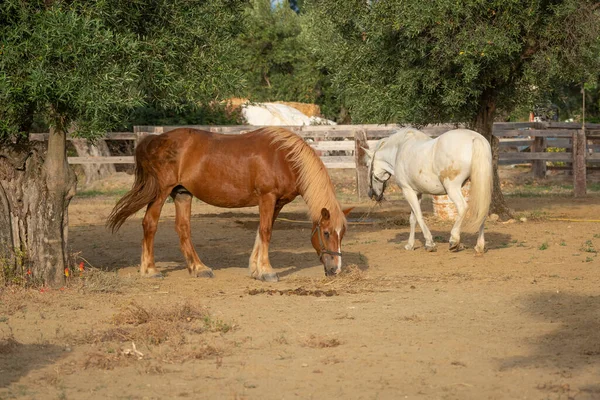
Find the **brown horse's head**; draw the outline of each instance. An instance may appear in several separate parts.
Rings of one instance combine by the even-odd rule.
[[[312,244],[324,266],[326,276],[331,276],[341,272],[342,262],[341,243],[346,229],[345,225],[338,227],[333,226],[329,210],[323,207],[321,211],[321,216],[318,221],[314,222],[311,237]],[[342,211],[347,215],[351,209]]]

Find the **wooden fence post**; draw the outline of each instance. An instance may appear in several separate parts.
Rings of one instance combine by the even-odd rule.
[[[134,155],[135,153],[135,149],[137,146],[140,140],[141,140],[146,136],[150,134],[156,134],[156,128],[145,126],[135,126],[134,125],[133,130],[135,136],[134,143]],[[162,127],[159,128],[160,132],[158,133],[162,133]],[[152,131],[151,132],[148,130],[152,129]]]
[[[366,154],[363,148],[368,148],[367,135],[366,130],[358,130],[354,132],[355,144],[355,152],[356,174],[356,182],[358,201],[363,201],[368,199],[368,190],[369,186],[368,167],[366,161]]]
[[[535,178],[545,178],[547,169],[546,160],[532,160],[532,171]],[[535,137],[531,147],[531,152],[544,152],[547,147],[547,142],[545,137]]]
[[[134,135],[135,133],[134,146],[134,155],[135,153],[135,149],[136,149],[139,142],[143,137],[143,133],[141,127],[139,126],[134,126],[133,129]]]
[[[574,188],[574,197],[582,197],[586,195],[586,139],[584,130],[577,130],[572,135],[573,170]]]

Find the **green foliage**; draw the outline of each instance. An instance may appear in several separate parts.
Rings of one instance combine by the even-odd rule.
[[[81,135],[92,137],[122,124],[132,109],[145,105],[159,109],[173,109],[192,108],[235,92],[242,82],[242,77],[232,66],[239,56],[235,49],[235,36],[240,33],[237,19],[244,1],[188,0],[165,1],[153,0],[127,1],[123,0],[79,1],[35,1],[5,0],[0,6],[0,140],[27,133],[35,120],[64,129],[75,123]]]
[[[519,104],[532,105],[540,99],[548,96],[551,86],[559,82],[582,82],[598,66],[600,17],[596,2],[575,0],[554,1],[490,0],[473,0],[462,2],[447,0],[412,2],[393,0],[370,2],[359,0],[336,2],[321,0],[306,1],[307,43],[334,74],[333,84],[352,113],[355,122],[409,122],[419,124],[441,122],[473,122],[483,109],[507,115]]]
[[[600,122],[600,86],[598,83],[600,76],[590,76],[584,85],[579,82],[563,84],[557,84],[551,92],[551,101],[558,106],[560,111],[559,116],[561,120],[572,119],[577,122],[581,122],[583,118],[582,109],[582,85],[585,89],[585,122],[597,123]]]
[[[31,274],[30,265],[27,253],[21,249],[15,248],[9,256],[0,252],[0,287],[7,285],[16,285],[24,287],[39,286],[43,283],[39,277],[35,277]]]
[[[186,106],[168,109],[151,107],[140,107],[135,109],[124,122],[123,126],[119,129],[126,131],[131,131],[135,125],[154,125],[158,126],[175,125],[239,125],[243,124],[243,118],[239,109],[235,110],[229,110],[223,105],[222,104],[207,106]]]
[[[293,8],[299,9],[302,3],[284,1],[272,7],[270,0],[252,0],[251,7],[247,8],[245,18],[245,32],[240,37],[240,48],[244,55],[239,68],[244,72],[249,84],[245,96],[254,101],[294,101],[319,104],[324,115],[329,118],[335,118],[340,110],[339,100],[332,94],[329,73],[310,52],[306,43],[301,40],[303,27],[301,23],[302,18]]]

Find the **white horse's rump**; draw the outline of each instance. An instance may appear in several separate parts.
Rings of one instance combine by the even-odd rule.
[[[477,132],[465,129],[451,130],[434,139],[414,128],[404,128],[396,131],[393,135],[378,142],[374,151],[366,150],[368,158],[370,185],[369,196],[378,201],[382,199],[387,181],[393,174],[412,210],[410,217],[410,235],[405,249],[414,249],[415,226],[418,221],[426,240],[425,248],[429,251],[435,251],[435,245],[432,236],[423,219],[420,205],[422,194],[442,195],[447,194],[456,206],[458,213],[449,241],[451,250],[458,250],[460,246],[460,228],[471,230],[480,229],[475,250],[481,254],[485,248],[484,231],[484,222],[489,210],[491,200],[493,176],[491,147],[486,139]],[[461,192],[462,185],[469,177],[471,181],[470,201],[468,205]]]

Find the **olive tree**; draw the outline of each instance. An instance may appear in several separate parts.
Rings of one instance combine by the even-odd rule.
[[[393,0],[332,2],[324,0],[306,0],[304,19],[306,40],[334,74],[334,85],[356,122],[383,123],[388,122],[422,124],[453,122],[467,124],[485,136],[492,144],[495,171],[492,210],[501,215],[509,215],[500,187],[497,170],[498,160],[498,140],[492,134],[493,122],[498,115],[506,115],[519,105],[531,105],[548,94],[554,82],[581,82],[598,69],[600,10],[597,2],[584,0],[536,1],[512,0],[471,0],[459,2],[452,0],[412,1]]]
[[[67,134],[93,139],[121,123],[134,108],[145,105],[187,106],[217,100],[220,95],[235,90],[240,83],[240,75],[230,66],[237,57],[233,44],[239,28],[237,23],[243,1],[177,1],[142,0],[133,2],[121,0],[85,1],[38,0],[34,1],[6,0],[0,4],[0,262],[5,280],[26,278],[53,286],[61,286],[64,281],[64,269],[69,267],[68,238],[68,205],[76,190],[76,177],[67,163],[66,150]],[[47,143],[29,143],[29,134],[36,123],[47,125],[50,131]]]

